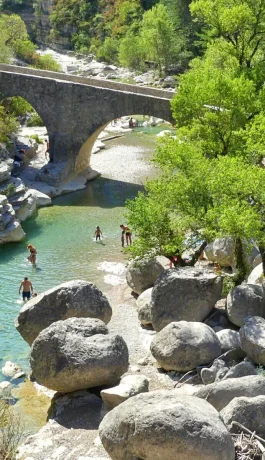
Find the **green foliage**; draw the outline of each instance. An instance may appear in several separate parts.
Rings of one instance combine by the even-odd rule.
[[[231,290],[235,287],[235,280],[233,276],[229,275],[223,275],[222,273],[223,279],[223,283],[222,294],[223,296],[227,296]]]
[[[263,377],[265,377],[265,368],[261,365],[260,365],[256,367],[257,374]]]
[[[9,105],[9,113],[13,115],[14,117],[23,116],[34,111],[33,107],[23,98],[19,96],[16,96],[11,99],[11,101]]]
[[[137,69],[139,70],[144,68],[144,61],[142,47],[142,43],[140,38],[138,35],[134,35],[130,30],[125,37],[121,40],[119,48],[119,57],[118,55],[119,62],[122,66],[133,69]]]
[[[34,63],[33,63],[32,67],[39,69],[52,71],[56,72],[60,72],[61,71],[61,67],[60,64],[58,64],[50,54],[46,54],[44,55],[38,55],[38,57]]]
[[[43,144],[43,140],[37,135],[39,134],[32,134],[34,135],[30,135],[30,138],[35,140],[38,144]]]
[[[7,186],[7,188],[3,191],[1,192],[7,197],[11,196],[15,193],[16,189],[15,185],[13,183],[9,183]],[[1,402],[0,404],[1,406]]]
[[[23,60],[27,62],[27,63],[31,63],[38,59],[38,56],[36,52],[37,46],[30,41],[29,39],[22,40],[18,39],[15,43],[13,47],[15,53],[18,58]]]
[[[38,113],[34,111],[34,112],[28,120],[27,123],[27,127],[36,127],[43,126],[43,122],[41,118],[38,114]]]
[[[18,124],[13,116],[6,112],[5,108],[2,106],[0,106],[0,142],[4,142],[9,143],[10,134],[16,132],[18,128]]]
[[[108,62],[115,62],[117,61],[118,47],[118,42],[115,38],[107,37],[104,42],[99,48],[97,51],[97,57]]]
[[[27,33],[26,26],[24,22],[18,15],[14,14],[9,15],[3,14],[0,17],[0,28],[1,32],[5,37],[5,44],[12,47],[17,40],[26,40],[28,36]]]
[[[22,436],[23,428],[19,416],[14,413],[12,409],[8,404],[3,401],[0,401],[0,458],[3,460],[15,460],[16,456],[16,452],[17,448]]]

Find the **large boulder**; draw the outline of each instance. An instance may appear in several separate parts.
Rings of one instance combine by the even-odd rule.
[[[127,268],[126,276],[126,280],[128,285],[133,291],[139,295],[147,289],[152,287],[159,276],[164,270],[164,268],[156,259],[144,258],[136,258],[131,261]]]
[[[127,346],[123,338],[118,335],[114,335],[108,334],[108,329],[104,323],[98,319],[80,318],[70,318],[64,321],[59,321],[52,324],[41,332],[32,345],[30,362],[33,374],[38,383],[56,391],[67,392],[104,385],[111,385],[116,384],[121,375],[127,371],[128,367],[128,351]]]
[[[141,293],[136,302],[138,315],[138,318],[141,323],[141,324],[146,325],[151,324],[151,297],[153,288],[150,288]]]
[[[245,284],[237,286],[231,290],[227,297],[227,313],[230,321],[234,324],[240,327],[244,325],[244,319],[248,316],[258,316],[265,317],[265,303],[263,287],[255,284]]]
[[[231,423],[235,421],[243,425],[247,428],[252,432],[256,432],[260,436],[264,437],[265,433],[265,396],[261,396],[251,397],[241,397],[235,398],[219,413],[230,432],[238,433],[237,427]]]
[[[261,395],[265,395],[265,378],[260,376],[251,375],[239,378],[231,378],[219,381],[198,389],[194,392],[194,396],[205,399],[211,404],[219,411],[220,411],[230,403],[234,398],[242,396],[253,397]],[[179,391],[181,392],[181,388]]]
[[[223,330],[216,332],[216,334],[219,340],[221,345],[221,349],[223,353],[229,350],[236,348],[240,348],[239,333],[239,332],[229,329],[223,329]]]
[[[265,366],[265,319],[256,316],[254,317],[249,317],[245,319],[245,323],[243,327],[242,326],[239,333],[240,335],[240,339],[241,347],[246,353],[248,357],[256,363]]]
[[[221,266],[234,266],[234,243],[232,238],[219,238],[210,243],[205,247],[204,252],[206,258],[210,261],[218,263]]]
[[[253,375],[257,375],[257,371],[255,367],[252,363],[247,360],[245,360],[241,362],[230,368],[229,370],[224,377],[224,381],[225,379],[234,378],[240,378],[246,376]]]
[[[4,230],[0,231],[0,244],[2,244],[12,242],[17,242],[22,241],[25,237],[26,235],[22,228],[20,223],[15,219],[12,219],[7,225]]]
[[[109,303],[107,299],[97,287],[91,283],[80,280],[76,280],[67,282],[48,290],[27,302],[22,308],[15,323],[16,327],[26,342],[31,345],[40,332],[54,322],[73,317],[79,317],[98,318],[107,324],[111,320],[112,311]]]
[[[155,336],[150,346],[151,352],[154,357],[162,368],[166,370],[173,370],[185,372],[195,368],[200,365],[207,364],[211,362],[221,354],[221,349],[219,341],[214,331],[208,326],[202,323],[181,321],[175,322],[169,324],[159,332]]]
[[[34,189],[29,189],[29,193],[36,199],[36,206],[39,207],[51,205],[52,203],[51,197],[44,193],[38,190]]]
[[[116,386],[111,388],[102,390],[100,394],[104,403],[104,409],[110,410],[117,406],[126,400],[136,395],[144,392],[148,392],[149,386],[149,380],[146,376],[142,375],[127,375],[121,379],[120,383]]]
[[[251,272],[247,280],[247,283],[250,284],[260,284],[261,286],[263,279],[263,264],[261,263],[255,267]]]
[[[184,396],[178,397],[176,391],[159,390],[148,393],[144,393],[131,398],[115,408],[105,416],[99,427],[101,440],[107,452],[113,460],[134,460],[138,459],[153,460],[234,460],[235,453],[232,439],[216,410],[207,403],[191,396]]]
[[[218,276],[214,273],[195,268],[185,267],[168,270],[161,274],[155,284],[152,292],[151,313],[152,324],[155,330],[159,331],[169,323],[179,321],[203,321],[213,308],[217,300],[221,297],[222,287],[222,278]]]

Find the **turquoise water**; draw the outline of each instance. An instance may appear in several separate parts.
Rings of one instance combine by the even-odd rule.
[[[119,225],[124,221],[124,203],[127,198],[136,196],[142,186],[119,179],[119,174],[115,178],[115,167],[114,172],[108,177],[101,177],[89,183],[86,189],[54,199],[52,206],[39,209],[38,214],[22,224],[27,236],[26,240],[20,243],[4,245],[0,247],[0,272],[1,276],[0,295],[0,369],[5,361],[10,360],[22,366],[23,370],[28,370],[29,347],[14,327],[14,321],[21,307],[22,303],[17,291],[25,275],[32,281],[35,292],[40,293],[61,283],[74,279],[82,279],[94,282],[105,294],[111,288],[111,284],[106,283],[106,273],[99,269],[102,262],[124,262],[124,255],[121,250],[120,237],[121,233]],[[144,147],[143,160],[149,161],[153,149],[155,145],[153,137],[146,136],[143,140],[135,132],[126,136],[126,140],[117,140],[108,145],[107,155],[111,155],[113,149],[122,147],[130,153],[130,145]],[[33,268],[27,261],[28,254],[26,246],[29,242],[37,248],[37,268]],[[93,237],[97,224],[101,227],[104,237],[102,244],[94,242]],[[158,128],[146,130],[152,134],[159,132]]]

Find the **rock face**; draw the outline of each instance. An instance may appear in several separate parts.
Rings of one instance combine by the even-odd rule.
[[[116,384],[121,375],[128,370],[128,351],[127,346],[123,338],[117,335],[109,335],[108,330],[104,323],[98,319],[78,318],[70,318],[66,320],[54,323],[40,333],[34,342],[32,346],[30,363],[34,376],[39,383],[53,390],[63,392],[71,392],[80,389],[84,389],[104,385],[109,385]]]
[[[233,442],[230,435],[221,420],[216,410],[207,403],[191,396],[177,396],[175,391],[165,391],[161,390],[138,395],[128,400],[118,407],[114,409],[106,415],[100,425],[100,437],[105,448],[113,460],[134,460],[138,459],[153,460],[233,460],[235,455]]]
[[[147,289],[152,287],[159,276],[164,270],[163,266],[159,262],[154,259],[139,259],[137,258],[130,262],[127,269],[126,275],[126,279],[127,283],[135,293],[140,294]]]
[[[245,397],[241,397],[235,398],[220,412],[220,415],[230,432],[237,432],[236,427],[232,425],[232,422],[235,421],[240,423],[253,432],[255,431],[258,435],[264,437],[265,433],[265,396],[257,396],[252,398]]]
[[[224,329],[216,333],[221,345],[221,348],[222,352],[225,352],[232,349],[236,348],[240,348],[239,333],[236,331],[229,329]]]
[[[250,397],[254,397],[262,395],[265,395],[265,378],[260,376],[251,375],[239,378],[233,378],[216,382],[199,389],[194,392],[194,396],[205,399],[211,404],[219,411],[220,411],[230,403],[234,398],[242,396]]]
[[[202,323],[181,321],[171,323],[159,332],[155,336],[150,346],[151,352],[154,357],[162,368],[166,370],[173,370],[185,372],[195,368],[200,365],[207,364],[211,362],[221,354],[221,349],[219,341],[214,331],[208,326]]]
[[[253,284],[244,284],[236,287],[232,289],[227,298],[227,313],[229,318],[232,323],[236,325],[241,327],[244,323],[244,319],[248,316],[258,316],[265,317],[265,305],[264,292],[262,286],[257,285]]]
[[[261,365],[265,365],[265,319],[255,316],[257,317],[249,317],[245,319],[245,324],[240,330],[240,338],[241,348],[246,352],[248,357],[252,359],[256,363]]]
[[[151,297],[153,288],[150,288],[141,293],[136,302],[138,314],[138,318],[141,323],[141,324],[146,325],[151,324]]]
[[[142,375],[128,375],[122,378],[118,386],[109,389],[103,390],[100,393],[103,401],[105,409],[110,410],[117,406],[131,397],[144,392],[148,392],[149,384],[149,379]]]
[[[16,219],[15,212],[12,206],[8,201],[6,196],[0,194],[0,245],[9,242],[13,242],[20,241],[25,238],[25,234],[20,224]]]
[[[155,283],[152,294],[151,311],[151,316],[152,324],[155,330],[159,331],[169,323],[182,320],[187,321],[203,321],[215,305],[216,301],[221,297],[222,287],[222,279],[213,273],[194,268],[185,267],[165,271]]]
[[[60,285],[41,294],[27,302],[20,311],[15,324],[17,329],[25,340],[31,345],[40,332],[54,322],[73,317],[79,317],[98,318],[107,323],[110,321],[112,313],[110,305],[107,299],[97,287],[91,283],[79,280],[75,280]]]
[[[223,266],[233,266],[234,262],[234,244],[232,238],[220,238],[216,239],[205,247],[204,252],[208,260],[215,262]]]

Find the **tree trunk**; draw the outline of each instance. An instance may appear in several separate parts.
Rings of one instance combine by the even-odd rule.
[[[236,286],[242,283],[245,279],[247,275],[247,272],[244,259],[244,255],[242,242],[241,238],[237,237],[235,241],[235,250],[236,268],[237,272],[235,278],[235,284]]]

